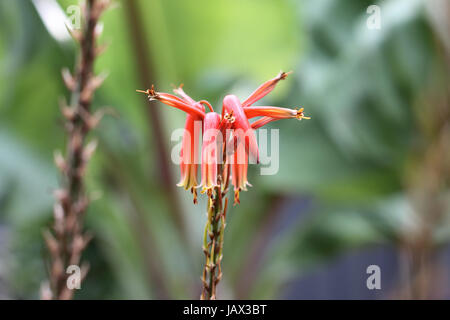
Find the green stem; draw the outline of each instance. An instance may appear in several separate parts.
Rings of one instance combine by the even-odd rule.
[[[216,288],[222,276],[221,265],[223,244],[227,203],[227,199],[225,198],[227,191],[227,181],[223,182],[221,177],[219,177],[219,185],[209,197],[207,210],[208,214],[208,218],[205,226],[203,248],[206,259],[202,277],[203,287],[201,297],[202,300],[212,300],[216,299]]]

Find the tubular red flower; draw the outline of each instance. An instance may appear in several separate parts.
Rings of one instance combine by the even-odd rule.
[[[273,90],[278,82],[282,80],[286,79],[290,72],[287,73],[282,71],[273,79],[267,81],[264,83],[253,92],[242,104],[243,108],[251,106],[254,103],[262,98]]]
[[[180,181],[177,185],[184,188],[186,191],[190,189],[193,194],[193,199],[194,203],[197,203],[197,192],[198,182],[197,177],[198,167],[199,135],[202,128],[202,118],[195,115],[187,114],[185,124],[185,131],[182,140],[182,145],[180,153],[180,169],[181,177]],[[181,86],[173,91],[181,96],[184,101],[198,109],[204,113],[204,108],[202,104],[196,102],[184,92]],[[200,127],[196,125],[200,123]]]
[[[305,116],[304,117],[303,108],[297,109],[299,110],[284,108],[268,106],[251,106],[253,107],[245,108],[244,110],[247,117],[249,119],[260,116],[266,116],[275,119],[284,119],[295,118],[300,120],[303,119],[311,119]]]
[[[181,176],[180,181],[177,185],[184,188],[186,190],[190,190],[193,194],[194,200],[193,198],[194,203],[197,203],[197,193],[196,189],[198,186],[197,174],[198,168],[198,155],[199,145],[198,140],[201,128],[201,118],[194,116],[188,114],[186,118],[185,129],[182,140],[182,145],[180,153],[180,168]],[[196,126],[199,122],[200,126]]]
[[[248,158],[245,151],[243,144],[238,144],[235,149],[233,156],[232,167],[232,182],[234,190],[234,204],[240,203],[239,194],[241,190],[246,191],[248,186],[252,186],[248,181],[247,177],[248,165]]]
[[[258,146],[257,145],[256,137],[242,106],[238,98],[234,95],[227,95],[223,101],[223,112],[227,113],[232,115],[234,119],[232,127],[234,130],[233,134],[236,141],[238,145],[244,142],[246,151],[254,161],[259,162]]]
[[[212,191],[218,185],[217,180],[217,172],[219,152],[219,148],[222,136],[220,131],[221,117],[218,113],[210,112],[206,114],[204,119],[202,153],[202,161],[201,166],[202,180],[201,184],[202,188],[202,193],[207,191],[210,195]]]
[[[165,104],[179,109],[189,114],[203,118],[205,113],[198,109],[191,103],[189,103],[182,99],[171,94],[159,92],[155,92],[153,84],[152,88],[145,91],[141,90],[136,90],[137,92],[146,93],[150,101],[157,100]]]

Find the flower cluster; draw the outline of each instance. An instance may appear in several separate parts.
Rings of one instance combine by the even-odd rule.
[[[180,157],[181,179],[179,185],[192,192],[196,204],[197,190],[198,186],[202,188],[202,193],[206,193],[211,197],[217,187],[227,185],[230,177],[234,188],[235,198],[235,203],[239,203],[239,192],[246,189],[249,184],[247,178],[247,172],[249,161],[259,162],[258,147],[254,131],[270,122],[282,119],[295,118],[299,120],[309,118],[304,115],[303,108],[293,109],[270,106],[253,106],[253,104],[272,91],[280,80],[285,80],[289,73],[280,72],[276,77],[264,83],[253,92],[247,99],[241,103],[236,95],[228,95],[224,97],[221,115],[215,112],[210,103],[205,100],[195,101],[184,92],[181,86],[174,90],[175,95],[155,91],[154,86],[150,89],[137,91],[147,94],[150,101],[157,100],[165,104],[179,109],[187,113]],[[201,182],[198,184],[198,155],[199,151],[198,140],[199,131],[194,129],[196,122],[201,123],[202,133],[201,168]],[[259,118],[255,121],[249,122],[253,118]]]

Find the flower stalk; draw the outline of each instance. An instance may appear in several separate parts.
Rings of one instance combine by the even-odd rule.
[[[207,204],[207,219],[204,232],[203,251],[205,255],[205,263],[202,276],[202,286],[201,300],[216,300],[216,287],[222,277],[222,271],[221,266],[224,237],[224,232],[226,225],[226,216],[228,204],[228,199],[226,195],[228,191],[229,171],[228,164],[218,166],[223,169],[218,178],[219,184],[209,198]]]
[[[91,113],[90,108],[94,92],[104,80],[104,76],[95,76],[93,72],[95,57],[101,52],[101,48],[96,46],[96,40],[100,34],[98,26],[98,22],[102,13],[109,5],[109,0],[87,0],[83,9],[84,19],[82,30],[73,30],[72,35],[79,43],[80,51],[74,77],[67,68],[62,71],[64,83],[71,93],[70,106],[62,102],[61,111],[65,119],[65,126],[68,137],[67,147],[65,156],[55,151],[55,162],[61,173],[63,179],[61,188],[55,191],[56,202],[54,206],[54,221],[52,231],[46,229],[43,234],[50,255],[48,265],[49,280],[41,286],[41,299],[52,299],[65,300],[73,298],[73,288],[79,287],[88,270],[88,264],[83,264],[80,268],[81,273],[79,279],[73,279],[78,283],[66,284],[69,274],[65,273],[70,265],[80,266],[82,253],[91,239],[91,235],[83,231],[83,218],[89,203],[89,199],[85,191],[84,180],[87,164],[97,145],[96,141],[86,142],[86,136],[99,122],[105,110],[100,110],[95,113]]]

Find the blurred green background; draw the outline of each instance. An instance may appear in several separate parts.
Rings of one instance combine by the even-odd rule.
[[[312,298],[450,298],[450,200],[449,193],[450,161],[450,99],[449,88],[450,34],[450,3],[445,0],[340,0],[297,1],[293,0],[196,0],[115,1],[119,6],[104,13],[101,43],[109,43],[108,49],[96,61],[95,70],[109,72],[106,82],[96,91],[93,110],[107,105],[115,109],[118,116],[107,116],[89,138],[99,138],[99,147],[88,167],[87,182],[89,193],[97,199],[90,205],[84,226],[95,235],[83,257],[92,267],[75,298],[119,299],[198,298],[204,257],[201,248],[203,227],[206,220],[204,198],[194,207],[190,194],[178,188],[175,193],[167,191],[167,183],[178,183],[178,167],[170,162],[173,181],[162,181],[156,142],[162,138],[170,156],[170,132],[184,125],[184,113],[158,103],[150,104],[134,90],[148,88],[152,83],[141,83],[146,77],[156,84],[159,91],[171,92],[172,86],[184,83],[184,90],[197,100],[208,99],[218,111],[225,93],[236,93],[242,100],[260,84],[282,70],[295,72],[264,100],[262,104],[295,107],[302,105],[312,121],[277,121],[268,126],[280,129],[280,171],[274,176],[261,176],[256,165],[250,167],[249,180],[254,187],[241,194],[241,205],[230,208],[226,227],[223,267],[224,277],[218,289],[219,298],[281,299]],[[64,150],[65,135],[57,99],[69,95],[61,79],[61,68],[73,68],[78,47],[66,35],[57,14],[78,1],[60,0],[0,0],[0,298],[39,298],[39,286],[46,277],[44,260],[47,255],[41,233],[52,222],[53,190],[59,186],[59,175],[53,163],[53,151]],[[368,290],[366,267],[373,264],[381,266],[382,290]],[[381,6],[381,30],[367,29],[368,6],[374,4]],[[146,108],[158,108],[164,132],[156,137]],[[149,64],[151,74],[143,74],[143,63]],[[146,62],[137,53],[138,47],[144,48]],[[132,28],[141,25],[139,39]],[[138,15],[131,14],[134,5]]]

